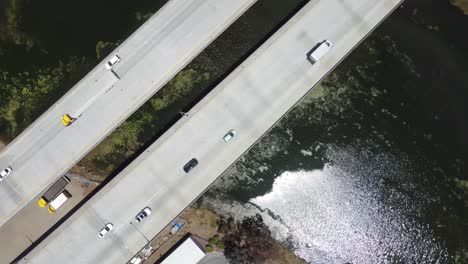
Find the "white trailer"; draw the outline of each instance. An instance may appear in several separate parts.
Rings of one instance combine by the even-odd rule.
[[[53,213],[65,203],[68,199],[72,197],[70,193],[66,190],[65,189],[62,193],[57,196],[54,200],[49,203],[49,205],[48,209],[49,213]]]
[[[307,55],[308,60],[313,64],[320,60],[322,57],[322,56],[326,54],[332,46],[332,44],[329,40],[325,40],[311,50]]]

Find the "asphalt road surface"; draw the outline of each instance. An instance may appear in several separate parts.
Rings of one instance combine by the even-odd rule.
[[[273,36],[208,95],[140,156],[28,255],[23,263],[124,263],[145,246],[147,239],[153,237],[194,200],[264,134],[315,85],[329,72],[377,25],[399,4],[400,0],[316,0],[310,2]],[[326,38],[335,45],[318,63],[313,65],[306,60],[306,53]],[[140,223],[135,223],[134,216],[147,205],[154,212]],[[200,162],[191,172],[185,173],[182,168],[193,156]],[[105,238],[98,238],[98,231],[108,223],[112,223],[114,228]],[[239,132],[230,142],[224,142],[222,138],[232,128]]]
[[[52,214],[48,212],[47,208],[42,208],[38,207],[37,202],[38,197],[29,203],[13,218],[0,227],[0,263],[9,263],[31,245],[33,241],[37,240],[41,236],[52,226],[57,223],[60,219],[82,200],[97,184],[92,183],[81,177],[72,175],[68,175],[71,181],[65,188],[72,196],[69,200],[54,213]]]
[[[153,95],[257,0],[172,0],[164,6],[76,85],[12,142],[0,154],[0,170],[10,166],[15,170],[9,177],[0,183],[0,226],[17,214],[23,207],[75,164],[114,129]],[[106,69],[103,64],[116,53],[120,56],[121,62],[114,67],[113,72]],[[76,116],[81,115],[70,127],[64,127],[61,123],[61,116],[66,113]]]

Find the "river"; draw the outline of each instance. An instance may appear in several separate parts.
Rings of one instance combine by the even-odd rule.
[[[465,120],[468,112],[467,67],[468,49],[468,18],[445,0],[407,0],[329,76],[315,89],[201,198],[201,203],[223,213],[240,218],[260,212],[276,239],[288,246],[299,256],[312,263],[468,263],[468,179],[465,165],[468,161],[468,127]],[[42,1],[25,2],[22,28],[39,48],[26,51],[13,49],[2,55],[2,63],[9,67],[29,64],[32,55],[40,57],[42,62],[56,61],[65,56],[84,56],[95,61],[97,41],[117,42],[127,36],[149,15],[167,1],[144,0],[129,5],[128,1],[104,1],[99,4],[89,0],[80,2]],[[261,0],[189,66],[209,72],[211,80],[194,93],[202,94],[253,50],[301,1],[275,1]],[[196,94],[186,98],[192,101]]]
[[[467,97],[467,57],[468,35],[459,33],[467,28],[468,20],[457,9],[442,1],[408,1],[389,18],[326,79],[228,172],[214,186],[202,199],[202,203],[220,213],[232,215],[239,219],[260,212],[276,238],[288,246],[299,256],[312,263],[467,263],[467,223],[468,185],[465,167],[467,160],[466,128],[465,119],[468,109],[464,101]]]

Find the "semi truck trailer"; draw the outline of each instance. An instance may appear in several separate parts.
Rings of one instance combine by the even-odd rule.
[[[38,202],[37,202],[40,207],[44,207],[49,203],[55,199],[58,195],[60,195],[70,181],[70,180],[67,176],[63,176],[58,180],[39,198]]]
[[[53,213],[61,207],[68,199],[72,197],[70,193],[66,190],[63,190],[62,192],[49,203],[48,209],[49,213]]]

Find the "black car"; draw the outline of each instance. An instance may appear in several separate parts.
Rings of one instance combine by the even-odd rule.
[[[194,159],[191,159],[188,163],[184,165],[183,170],[187,173],[189,172],[198,165],[198,160],[196,158],[192,158]]]

